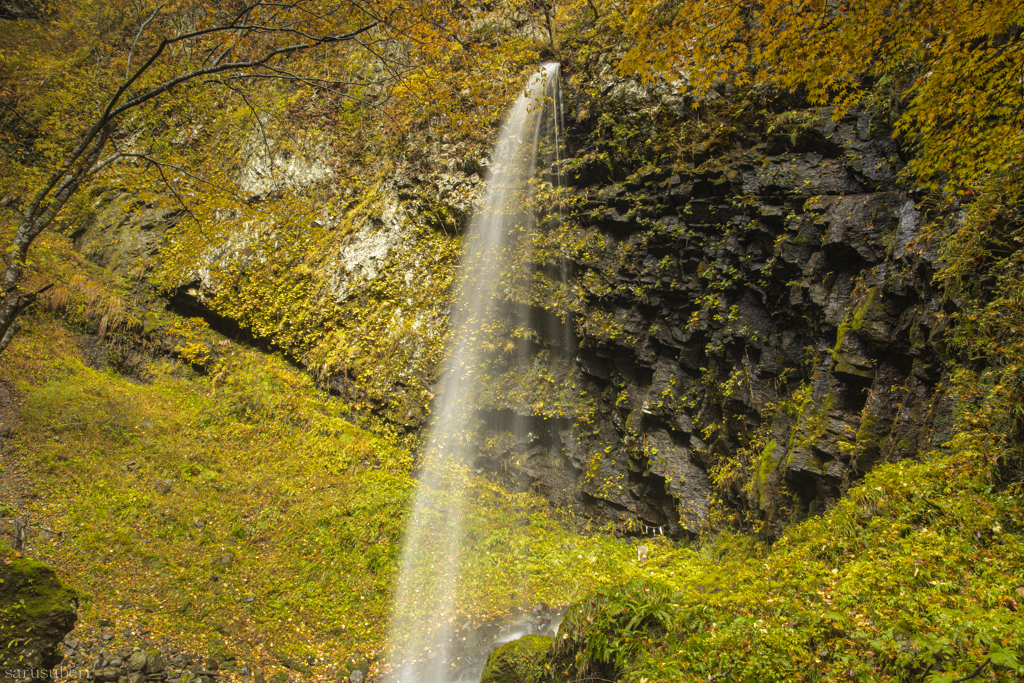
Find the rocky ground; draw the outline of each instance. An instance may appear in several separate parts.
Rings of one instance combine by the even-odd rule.
[[[220,659],[216,656],[205,656],[185,650],[168,638],[153,638],[146,631],[137,632],[130,628],[118,628],[110,621],[107,626],[91,631],[76,630],[67,636],[61,646],[65,659],[57,670],[63,677],[76,680],[91,680],[97,683],[141,683],[145,681],[167,681],[181,683],[211,683],[215,681],[229,681],[243,683],[264,683],[268,677],[263,670],[231,659]],[[361,683],[365,679],[367,663],[350,660],[329,670],[331,677],[339,682]],[[270,680],[282,683],[290,677],[278,671]],[[303,663],[295,662],[296,666],[302,667]]]
[[[117,622],[106,618],[82,621],[68,633],[75,620],[72,612],[55,619],[45,636],[46,661],[27,661],[16,643],[10,649],[0,648],[0,680],[15,680],[27,677],[19,672],[40,670],[52,665],[53,677],[66,680],[90,680],[99,683],[141,683],[145,681],[169,681],[177,683],[211,683],[215,681],[232,681],[238,683],[264,683],[267,679],[279,683],[294,679],[310,679],[313,665],[325,672],[331,681],[361,683],[373,661],[357,652],[334,665],[325,664],[323,660],[293,661],[284,656],[280,665],[295,672],[291,676],[279,670],[272,674],[225,653],[202,653],[172,638],[156,636],[130,616]],[[14,551],[1,568],[26,564],[54,576],[44,565],[21,558],[33,556],[32,547],[37,540],[48,540],[58,533],[32,515],[27,503],[42,496],[34,490],[23,450],[16,447],[14,437],[20,418],[21,397],[14,382],[0,377],[0,544]],[[6,620],[0,626],[10,625],[16,637],[38,630],[38,625],[10,624]],[[6,568],[0,588],[19,576]],[[0,593],[0,608],[6,610],[16,603]],[[0,359],[0,371],[12,370],[8,359]],[[29,593],[18,593],[23,599]]]
[[[8,379],[0,378],[0,454],[2,454],[4,466],[0,473],[0,509],[6,510],[19,508],[24,489],[24,478],[20,459],[16,458],[10,451],[8,436],[12,434],[18,419],[18,392],[13,382]]]
[[[268,679],[274,683],[285,683],[290,680],[308,680],[319,662],[313,657],[304,662],[294,661],[285,664],[296,672],[292,675],[279,671],[272,674],[236,658],[215,654],[204,655],[183,647],[171,638],[157,636],[133,623],[121,626],[102,618],[96,626],[84,626],[71,631],[58,646],[57,653],[64,658],[54,669],[55,677],[66,680],[91,681],[98,683],[141,683],[148,682],[189,683],[265,683]],[[472,681],[479,679],[489,652],[524,636],[553,637],[557,632],[566,608],[554,608],[541,603],[509,619],[478,624],[464,623],[457,631],[454,655],[461,663],[458,669],[459,680]],[[374,667],[372,659],[357,653],[341,663],[326,670],[328,680],[340,683],[359,683],[383,680],[368,673]]]
[[[295,661],[285,664],[296,670],[293,676],[279,671],[272,674],[229,655],[198,653],[167,637],[159,637],[133,623],[119,625],[110,620],[102,619],[95,625],[84,625],[68,633],[57,649],[63,659],[53,669],[55,678],[67,680],[92,681],[99,683],[142,683],[146,681],[168,681],[174,683],[212,683],[216,681],[238,683],[265,683],[268,679],[276,683],[284,683],[289,680],[308,680],[312,674],[311,665],[319,665],[316,660],[303,662]],[[369,658],[357,654],[327,669],[328,679],[340,683],[362,683],[372,663]]]

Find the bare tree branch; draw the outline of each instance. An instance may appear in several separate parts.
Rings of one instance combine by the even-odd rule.
[[[221,83],[224,87],[240,96],[247,107],[250,111],[261,138],[270,168],[271,177],[274,177],[274,160],[270,144],[262,121],[256,108],[244,90],[232,86],[222,82]]]
[[[129,50],[125,70],[125,78],[127,78],[129,73],[132,60],[135,48],[142,34],[159,12],[166,4],[161,4],[155,9],[146,20],[142,22]]]
[[[982,671],[991,661],[991,656],[982,663],[970,674],[960,678],[954,680],[952,683],[962,683],[971,679],[975,678],[980,675]]]
[[[363,102],[357,95],[336,91],[337,85],[375,85],[386,89],[384,101],[391,97],[394,81],[402,75],[401,65],[371,48],[360,38],[379,26],[399,34],[407,30],[356,0],[348,0],[327,13],[312,10],[301,0],[293,2],[247,2],[223,22],[186,31],[160,39],[143,63],[132,70],[134,56],[146,33],[152,31],[166,4],[161,4],[143,19],[141,8],[135,4],[140,23],[127,53],[123,79],[70,151],[32,197],[23,213],[10,248],[6,251],[6,263],[0,283],[0,354],[16,331],[16,319],[25,306],[28,295],[18,291],[30,245],[47,228],[85,180],[122,159],[137,158],[156,169],[164,185],[203,231],[200,223],[164,171],[170,168],[196,181],[218,187],[181,168],[161,162],[145,154],[118,151],[102,160],[103,150],[110,141],[115,124],[125,114],[190,82],[204,83],[261,78],[287,80]],[[377,82],[348,83],[301,75],[278,64],[289,57],[318,47],[350,41],[373,54],[384,64],[389,76]],[[137,92],[133,90],[174,45],[182,46],[191,60],[194,46],[217,36],[224,37],[206,50],[199,64]],[[331,22],[345,7],[368,19],[355,29],[320,34],[303,25],[305,19]],[[243,92],[244,103],[252,110],[269,153],[269,144],[254,106]],[[102,62],[110,57],[97,47],[95,52]],[[252,51],[251,41],[266,45],[265,49]],[[227,188],[219,187],[242,202],[246,200]],[[248,53],[231,60],[233,52]]]

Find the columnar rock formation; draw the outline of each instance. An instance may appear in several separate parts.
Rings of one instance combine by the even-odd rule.
[[[914,199],[895,188],[900,155],[885,131],[874,131],[866,113],[832,122],[829,111],[805,109],[779,116],[781,130],[745,142],[709,143],[674,168],[647,165],[618,182],[604,159],[593,153],[568,160],[565,169],[572,187],[568,225],[561,238],[574,266],[580,346],[574,370],[552,364],[551,373],[580,388],[593,403],[583,424],[519,414],[536,422],[530,443],[500,442],[501,410],[485,416],[480,443],[503,443],[481,455],[497,471],[517,471],[522,479],[562,503],[577,504],[638,534],[695,534],[705,517],[715,466],[728,502],[768,521],[771,534],[781,522],[822,511],[854,480],[880,461],[899,460],[943,444],[951,412],[942,390],[942,366],[934,346],[944,326],[943,298],[931,285],[937,253],[921,235]],[[638,119],[644,102],[618,101],[621,120]],[[746,450],[736,473],[722,465],[740,449]]]

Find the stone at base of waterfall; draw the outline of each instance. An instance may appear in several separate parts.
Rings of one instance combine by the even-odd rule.
[[[538,683],[542,678],[544,673],[543,662],[554,640],[549,636],[530,635],[510,642],[492,651],[488,657],[480,683]]]

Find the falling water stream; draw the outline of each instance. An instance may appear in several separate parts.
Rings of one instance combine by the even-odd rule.
[[[536,221],[531,201],[538,164],[556,161],[562,134],[558,63],[543,64],[508,113],[493,153],[491,175],[481,206],[468,227],[451,318],[451,339],[422,459],[422,473],[403,548],[399,583],[389,632],[390,680],[396,683],[454,683],[480,675],[466,672],[454,647],[455,631],[454,617],[460,580],[460,554],[473,551],[462,547],[463,520],[467,505],[467,476],[476,449],[468,435],[481,390],[486,356],[484,341],[510,335],[530,324],[529,309],[513,292],[532,276],[532,264],[528,256]]]

